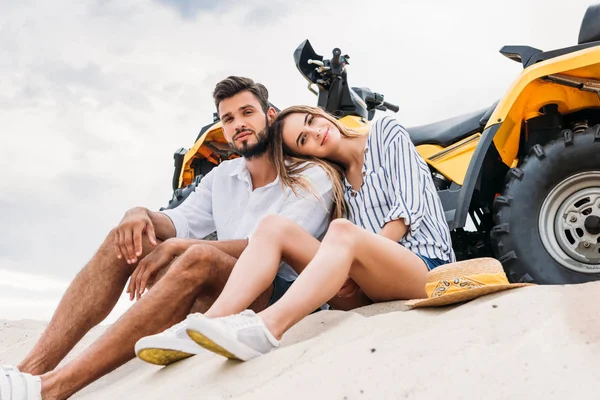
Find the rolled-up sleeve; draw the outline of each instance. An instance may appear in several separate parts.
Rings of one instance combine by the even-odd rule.
[[[391,208],[383,220],[383,225],[391,221],[397,220],[402,218],[411,232],[417,231],[424,216],[426,196],[424,192],[426,185],[423,169],[428,167],[410,139],[408,132],[395,120],[391,118],[385,118],[378,121],[375,128],[381,130],[377,132],[384,144],[386,177],[391,184],[394,195]]]
[[[326,231],[329,221],[330,212],[333,205],[333,199],[332,184],[325,170],[319,166],[314,165],[308,168],[303,172],[303,176],[309,185],[311,191],[303,190],[298,190],[296,195],[288,188],[286,188],[286,197],[284,205],[279,215],[286,217],[294,221],[304,229],[316,237],[321,237]]]
[[[205,237],[216,230],[212,212],[212,185],[216,169],[212,169],[199,183],[195,191],[190,194],[184,201],[184,202],[174,209],[167,210],[163,210],[162,213],[168,216],[174,224],[176,231],[176,237],[181,238],[192,238],[201,239]]]

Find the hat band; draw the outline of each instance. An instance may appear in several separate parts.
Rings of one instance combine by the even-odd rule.
[[[499,273],[495,274],[478,274],[460,277],[455,277],[450,279],[434,281],[434,282],[427,283],[425,288],[428,298],[435,298],[454,293],[492,285],[508,285],[509,283],[504,273]]]

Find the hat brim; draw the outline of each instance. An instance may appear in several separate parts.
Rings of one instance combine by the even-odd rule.
[[[436,307],[469,301],[479,297],[498,292],[511,289],[528,286],[536,286],[528,283],[514,283],[516,284],[494,285],[477,288],[449,294],[434,298],[410,300],[405,302],[405,305],[411,308]]]

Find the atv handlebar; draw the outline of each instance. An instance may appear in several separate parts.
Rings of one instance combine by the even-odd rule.
[[[395,105],[388,102],[384,101],[384,96],[381,94],[369,91],[368,95],[365,96],[365,100],[372,109],[376,109],[381,111],[385,111],[389,110],[393,112],[399,112],[399,107]],[[364,89],[358,89],[362,91],[366,89]]]
[[[340,66],[340,62],[341,50],[338,48],[334,48],[332,52],[333,54],[333,56],[330,62],[331,62],[331,66],[334,68],[336,68]]]
[[[384,107],[396,113],[399,111],[399,107],[398,106],[384,101],[382,105]]]
[[[384,95],[372,92],[369,88],[350,87],[348,83],[346,67],[349,63],[349,55],[343,55],[340,48],[333,48],[330,59],[326,59],[315,52],[309,41],[305,40],[294,52],[294,58],[297,68],[309,83],[308,88],[311,92],[318,95],[318,106],[327,111],[338,116],[355,115],[371,120],[374,116],[376,110],[398,112],[400,107],[384,101]],[[313,89],[313,85],[318,86],[318,91]]]

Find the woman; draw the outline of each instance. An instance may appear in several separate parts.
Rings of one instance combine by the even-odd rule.
[[[386,117],[376,122],[368,135],[362,135],[347,129],[319,108],[296,106],[283,111],[272,125],[272,154],[282,182],[293,187],[306,186],[294,173],[302,163],[316,158],[327,160],[344,174],[333,186],[337,205],[335,216],[347,212],[349,219],[334,219],[321,243],[292,222],[281,217],[271,216],[263,219],[233,271],[221,295],[204,316],[193,315],[188,318],[188,333],[197,343],[224,356],[245,360],[258,356],[278,347],[281,336],[294,324],[326,302],[339,309],[349,309],[376,302],[425,297],[426,271],[454,260],[449,230],[428,166],[418,153],[407,133],[394,119]],[[282,259],[302,274],[279,301],[257,315],[250,310],[234,315],[247,308],[258,295],[268,288]]]

